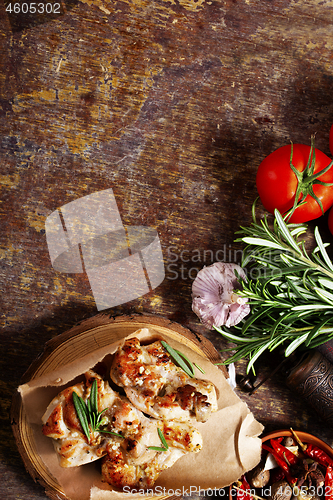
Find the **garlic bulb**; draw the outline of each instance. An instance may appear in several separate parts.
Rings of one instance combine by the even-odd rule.
[[[210,329],[224,325],[228,327],[232,326],[240,322],[251,311],[246,298],[241,297],[237,292],[241,287],[234,270],[244,279],[246,278],[245,272],[239,265],[220,262],[215,263],[206,267],[199,271],[192,285],[192,310],[200,319],[203,325]]]

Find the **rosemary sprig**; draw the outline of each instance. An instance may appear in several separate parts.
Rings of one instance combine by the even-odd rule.
[[[169,448],[164,435],[160,428],[157,429],[162,445],[164,446],[160,447],[154,446],[149,446],[148,449],[156,451],[160,451],[163,452],[168,450],[168,448]]]
[[[165,348],[170,355],[180,368],[182,368],[184,372],[192,378],[194,378],[195,377],[194,366],[198,368],[202,373],[205,373],[203,369],[199,367],[196,363],[193,364],[187,356],[178,350],[177,350],[170,346],[167,342],[163,341],[161,341],[162,346]]]
[[[333,264],[326,250],[327,244],[323,242],[317,227],[313,230],[317,247],[310,253],[305,250],[305,241],[299,238],[308,230],[307,224],[288,224],[276,209],[273,226],[269,226],[266,216],[260,222],[256,221],[254,203],[253,210],[253,221],[250,227],[243,227],[236,233],[243,235],[235,241],[246,243],[242,261],[242,267],[249,265],[247,280],[240,279],[242,290],[236,292],[248,299],[252,312],[231,330],[224,327],[216,328],[218,332],[236,345],[235,352],[224,364],[229,364],[242,358],[248,358],[247,372],[254,369],[254,364],[265,351],[271,351],[283,345],[286,358],[301,346],[310,349],[326,342],[333,337]]]
[[[91,441],[91,433],[97,432],[106,433],[117,436],[123,438],[122,435],[115,432],[105,430],[100,428],[105,424],[103,421],[102,414],[108,409],[106,408],[99,412],[98,409],[98,389],[97,380],[95,379],[92,384],[91,389],[90,396],[86,403],[74,390],[72,396],[75,409],[79,420],[83,430],[89,442]]]

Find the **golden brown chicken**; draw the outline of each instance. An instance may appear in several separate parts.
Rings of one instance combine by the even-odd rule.
[[[100,410],[107,407],[111,407],[119,397],[117,393],[112,390],[107,382],[103,381],[98,375],[91,371],[85,374],[86,380],[64,390],[52,400],[42,418],[43,425],[42,430],[44,435],[54,439],[54,446],[59,457],[61,467],[73,467],[88,463],[98,459],[106,453],[106,441],[111,438],[106,434],[96,433],[92,433],[90,442],[85,435],[73,403],[73,392],[75,392],[86,401],[89,398],[93,381],[96,379],[98,386],[98,406]]]
[[[198,452],[202,446],[202,436],[191,424],[164,421],[163,423],[153,418],[148,418],[125,397],[112,390],[107,381],[103,381],[100,376],[90,370],[85,374],[86,380],[62,391],[50,404],[43,417],[43,435],[53,438],[56,450],[62,467],[75,467],[96,460],[103,457],[102,468],[102,475],[105,481],[116,488],[131,487],[145,487],[152,486],[161,472],[172,465],[183,455],[190,452]],[[73,391],[86,402],[90,398],[93,381],[97,380],[98,412],[103,411],[103,418],[99,430],[91,432],[89,441],[85,434],[77,414],[73,400]],[[163,448],[158,428],[162,431],[169,448],[164,451],[159,451],[154,448]]]
[[[155,423],[155,432],[159,426],[165,438],[168,448],[163,451],[159,451],[151,452],[150,458],[146,455],[138,456],[133,451],[137,443],[130,440],[124,441],[115,446],[110,443],[107,447],[107,455],[103,458],[102,467],[102,476],[108,483],[117,488],[122,488],[126,486],[130,488],[148,488],[153,486],[161,472],[170,467],[180,458],[187,453],[200,451],[202,444],[202,439],[200,433],[189,424],[181,422],[163,422],[152,419],[148,419]],[[161,442],[157,446],[161,447]]]
[[[151,416],[158,419],[185,421],[194,416],[197,421],[204,422],[209,418],[211,412],[217,411],[217,401],[215,388],[212,383],[188,376],[184,371],[173,363],[169,354],[159,340],[147,346],[141,345],[139,339],[134,337],[126,340],[115,354],[110,374],[113,381],[124,389],[127,396],[134,406]]]

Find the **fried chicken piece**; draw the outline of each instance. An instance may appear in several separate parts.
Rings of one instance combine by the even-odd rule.
[[[134,406],[151,416],[158,419],[185,421],[194,416],[197,421],[204,422],[209,418],[211,412],[217,411],[217,401],[215,388],[213,384],[206,381],[190,377],[180,368],[173,363],[169,354],[159,340],[147,346],[142,346],[138,338],[130,338],[125,341],[115,354],[110,374],[113,381],[124,389],[127,396]]]
[[[135,464],[127,464],[125,455],[122,449],[114,450],[111,448],[108,452],[107,456],[103,458],[102,467],[102,475],[105,481],[117,489],[121,489],[126,486],[131,488],[144,489],[152,487],[155,483],[158,477],[162,471],[172,466],[185,453],[180,450],[170,448],[166,451],[156,453],[151,461],[139,465]]]
[[[133,452],[132,444],[130,440],[121,442],[117,445],[108,444],[107,448],[107,454],[102,461],[102,475],[104,480],[114,487],[120,489],[126,486],[133,488],[148,488],[153,486],[161,472],[170,467],[180,458],[187,453],[200,451],[202,444],[202,439],[200,433],[193,427],[189,424],[181,422],[163,422],[153,419],[149,419],[155,426],[155,430],[157,434],[157,426],[161,429],[168,445],[168,449],[164,451],[154,451],[150,450],[153,454],[149,460],[147,455],[143,461],[142,456],[137,458]],[[161,447],[161,442],[158,444],[153,445]]]
[[[55,447],[62,467],[75,467],[99,459],[107,453],[107,444],[114,445],[124,440],[129,439],[136,443],[132,450],[133,456],[141,457],[143,461],[151,459],[155,453],[146,450],[148,445],[159,445],[160,441],[154,423],[133,406],[126,397],[122,397],[109,386],[108,382],[102,380],[100,376],[90,370],[86,375],[86,383],[82,382],[66,389],[53,399],[42,418],[43,424],[42,431],[44,435],[53,438]],[[77,393],[85,402],[90,397],[91,387],[94,380],[97,380],[98,393],[98,412],[106,409],[103,413],[103,432],[97,431],[91,433],[88,441],[79,421],[73,401],[73,392]],[[119,433],[122,437],[116,436],[107,432]]]
[[[53,438],[55,449],[58,454],[61,467],[73,467],[94,461],[102,457],[106,452],[106,436],[96,432],[92,434],[89,442],[84,433],[76,412],[73,400],[73,391],[85,400],[89,398],[93,381],[96,379],[98,387],[98,407],[100,411],[106,407],[112,406],[119,396],[110,387],[108,383],[103,381],[98,375],[89,370],[85,375],[86,381],[67,388],[55,397],[51,402],[42,418],[43,425],[42,430],[43,434],[48,437]]]
[[[114,487],[152,485],[162,470],[173,465],[177,459],[187,453],[200,451],[202,444],[202,437],[198,430],[186,423],[170,422],[162,422],[146,416],[138,409],[130,403],[126,396],[121,396],[116,392],[112,390],[108,383],[92,371],[85,374],[87,380],[66,389],[53,399],[43,417],[43,424],[42,431],[44,435],[53,438],[55,447],[62,467],[75,467],[105,457],[102,467],[102,473],[105,480]],[[90,396],[93,381],[97,379],[98,412],[103,410],[103,423],[102,430],[119,434],[115,435],[99,431],[91,432],[89,441],[84,433],[77,415],[73,401],[73,394],[74,390],[85,402]],[[151,449],[162,446],[157,428],[161,429],[170,448],[167,452],[161,452]]]

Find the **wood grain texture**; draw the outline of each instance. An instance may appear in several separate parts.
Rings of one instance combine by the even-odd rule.
[[[106,188],[113,189],[124,224],[149,226],[156,229],[161,240],[166,276],[162,284],[149,294],[108,311],[112,315],[143,313],[158,314],[179,323],[210,340],[218,350],[226,348],[226,343],[215,333],[205,330],[191,311],[191,284],[198,269],[215,261],[239,262],[241,246],[234,244],[234,232],[251,221],[251,205],[256,197],[255,174],[260,161],[274,149],[291,141],[309,144],[311,134],[316,134],[316,145],[329,156],[328,137],[333,118],[332,5],[331,0],[182,0],[62,1],[60,16],[16,17],[5,12],[6,2],[0,4],[0,103],[1,125],[0,151],[1,219],[0,247],[1,265],[1,359],[0,494],[8,500],[45,500],[45,493],[25,472],[11,433],[9,414],[12,395],[31,362],[43,349],[45,343],[97,312],[86,274],[64,274],[54,271],[50,262],[45,236],[45,220],[54,210],[73,200]],[[332,444],[333,434],[304,403],[288,392],[281,372],[252,396],[242,393],[256,417],[270,430],[292,424],[301,430],[315,433]],[[258,369],[259,380],[277,363],[274,357],[262,360]],[[319,223],[324,238],[331,242],[324,217]],[[243,361],[236,368],[241,376],[246,370]]]

